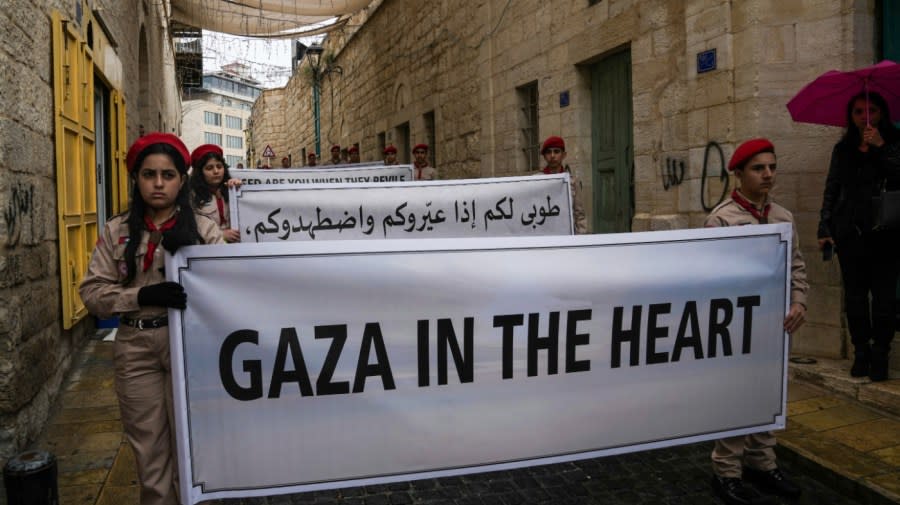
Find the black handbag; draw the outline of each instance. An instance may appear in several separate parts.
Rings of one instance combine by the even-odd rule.
[[[886,179],[882,184],[881,190],[878,196],[873,197],[873,214],[874,212],[873,230],[900,230],[900,191],[888,191],[886,187]]]

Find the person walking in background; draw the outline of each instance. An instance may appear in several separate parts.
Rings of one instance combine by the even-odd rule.
[[[546,163],[546,165],[542,172],[545,174],[554,174],[558,173],[569,172],[570,178],[570,188],[572,203],[573,216],[576,234],[584,234],[588,233],[588,229],[586,216],[581,198],[581,182],[564,162],[566,155],[565,142],[560,136],[549,136],[542,145],[541,153]]]
[[[165,133],[151,133],[137,139],[126,155],[126,165],[133,184],[128,211],[114,217],[107,222],[94,249],[88,269],[79,289],[80,295],[90,313],[102,318],[120,315],[120,323],[114,344],[115,385],[124,433],[133,450],[139,480],[141,505],[174,505],[178,503],[177,464],[174,442],[173,408],[167,310],[186,308],[186,295],[181,285],[165,281],[163,248],[173,252],[183,245],[224,243],[221,231],[210,219],[192,213],[187,173],[191,160],[187,149],[178,137]]]
[[[900,189],[900,133],[890,120],[890,112],[884,98],[876,93],[862,93],[850,100],[846,107],[847,131],[833,149],[824,191],[817,236],[820,249],[834,248],[840,263],[848,328],[854,349],[854,360],[849,374],[854,377],[869,376],[872,381],[888,380],[888,357],[894,333],[895,295],[900,264],[900,230],[873,230],[872,197],[877,196],[883,186],[890,190]]]
[[[384,165],[398,165],[397,155],[397,151],[396,147],[392,145],[388,145],[383,149],[384,161]]]
[[[761,138],[746,141],[736,149],[728,165],[728,170],[733,171],[741,186],[732,192],[731,196],[712,210],[705,222],[705,227],[736,226],[775,223],[790,223],[793,229],[791,271],[790,307],[783,323],[784,331],[793,334],[805,321],[808,285],[804,260],[800,252],[798,237],[792,213],[772,201],[769,194],[775,183],[777,164],[773,145],[769,140]],[[766,492],[789,498],[798,498],[802,492],[777,466],[774,450],[776,438],[770,431],[717,440],[711,456],[714,473],[712,484],[714,490],[728,505],[743,505],[771,503],[767,498],[760,495],[753,489],[744,485],[743,476]],[[770,338],[781,338],[780,334]]]
[[[414,180],[433,180],[437,178],[437,172],[436,168],[430,166],[428,158],[428,153],[429,145],[422,143],[415,145],[412,151],[414,158]]]
[[[190,177],[191,199],[195,212],[208,218],[217,224],[222,231],[225,241],[231,243],[240,241],[240,235],[239,231],[230,227],[229,196],[228,189],[230,185],[240,184],[240,180],[231,178],[228,166],[225,162],[222,148],[213,144],[207,144],[197,147],[191,154],[191,163],[193,170]]]

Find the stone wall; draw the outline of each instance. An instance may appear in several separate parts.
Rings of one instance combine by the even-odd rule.
[[[264,90],[254,103],[250,118],[252,125],[252,159],[248,160],[248,167],[253,168],[259,162],[275,167],[280,167],[280,158],[287,155],[289,149],[286,134],[286,118],[288,114],[284,107],[284,90],[280,89]],[[267,144],[276,152],[276,158],[268,159],[262,157]]]
[[[76,20],[75,2],[48,0],[10,0],[0,12],[0,154],[0,349],[0,461],[23,449],[40,432],[74,355],[94,328],[90,317],[83,320],[71,330],[62,329],[54,129],[51,11],[58,8],[64,19]],[[107,73],[102,77],[123,91],[128,108],[128,139],[135,139],[141,122],[169,127],[177,124],[179,105],[173,86],[158,84],[169,81],[161,75],[145,94],[146,105],[140,106],[138,79],[138,34],[143,26],[147,37],[148,61],[159,75],[166,53],[171,63],[171,44],[164,39],[163,18],[159,2],[96,0],[89,5],[100,12],[118,46],[112,53],[97,51],[94,62]],[[141,108],[154,111],[143,119],[136,112]],[[81,13],[91,13],[86,3]]]
[[[770,0],[606,0],[592,4],[584,0],[476,0],[431,2],[426,10],[409,0],[385,0],[349,24],[358,27],[351,33],[335,33],[325,41],[326,52],[344,72],[327,74],[323,84],[321,124],[323,146],[360,142],[363,159],[379,159],[378,134],[384,132],[388,142],[397,142],[401,124],[408,122],[412,144],[424,139],[424,114],[434,110],[437,166],[443,178],[500,176],[524,173],[521,103],[515,88],[537,81],[538,93],[539,138],[559,133],[567,140],[568,162],[583,182],[587,215],[592,216],[591,120],[590,66],[625,47],[631,52],[635,213],[633,231],[699,227],[707,214],[702,204],[714,205],[725,190],[719,176],[723,166],[716,147],[710,147],[704,188],[703,166],[709,143],[716,143],[726,164],[735,146],[748,138],[764,136],[774,140],[780,168],[775,198],[794,212],[812,286],[807,325],[794,337],[793,351],[831,357],[844,355],[847,344],[842,322],[839,274],[836,262],[823,263],[816,248],[815,231],[830,148],[842,133],[836,128],[793,123],[784,105],[804,84],[831,68],[851,69],[873,62],[873,2],[833,0],[798,2]],[[288,114],[286,143],[297,147],[313,145],[310,80],[302,77],[306,62],[283,90]],[[665,189],[662,170],[667,161],[684,162],[685,174],[681,184]],[[716,49],[717,70],[697,73],[697,53]],[[568,91],[569,105],[561,108],[558,96]],[[270,112],[255,110],[254,117]]]

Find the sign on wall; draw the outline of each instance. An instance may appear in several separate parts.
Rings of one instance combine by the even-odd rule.
[[[321,240],[472,237],[479,236],[552,235],[573,234],[569,173],[549,175],[461,180],[325,185],[245,185],[231,190],[231,221],[240,232],[242,242],[267,242]]]
[[[586,236],[414,240],[298,242],[184,247],[166,261],[167,279],[181,283],[188,295],[187,310],[169,312],[180,477],[184,502],[319,490],[504,469],[651,449],[784,427],[788,339],[781,328],[788,301],[791,226],[778,225]],[[728,256],[729,269],[709,269]]]

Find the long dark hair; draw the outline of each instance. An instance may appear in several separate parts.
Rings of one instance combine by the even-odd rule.
[[[875,126],[886,143],[892,143],[900,137],[900,133],[891,121],[889,107],[886,101],[879,93],[873,92],[868,92],[868,101],[876,106],[881,111],[881,117],[879,122]],[[846,112],[847,130],[841,139],[841,143],[854,149],[862,143],[861,133],[853,121],[853,112],[854,106],[857,100],[867,100],[867,94],[863,91],[850,99],[846,106]]]
[[[219,186],[220,191],[225,201],[229,202],[229,195],[227,189],[227,181],[231,178],[229,167],[222,156],[214,152],[210,152],[203,156],[199,161],[198,166],[195,166],[190,178],[189,186],[193,194],[192,198],[196,207],[201,207],[212,200],[213,194],[205,180],[203,173],[203,167],[208,163],[210,159],[214,159],[222,163],[224,168],[224,173],[222,182]]]
[[[127,273],[122,285],[129,285],[134,279],[137,272],[136,253],[141,241],[141,235],[145,228],[144,216],[146,211],[146,205],[140,193],[139,185],[135,182],[132,186],[130,199],[129,212],[127,220],[129,236],[124,255],[127,268]],[[204,240],[199,233],[195,217],[190,204],[190,189],[187,184],[183,184],[176,198],[176,205],[179,209],[176,224],[172,231],[194,237],[194,243],[203,244]],[[182,176],[186,173],[186,166],[181,155],[174,147],[164,143],[150,145],[138,155],[132,177],[137,178],[144,159],[151,154],[163,154],[169,156]]]

